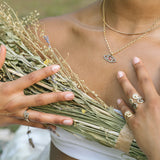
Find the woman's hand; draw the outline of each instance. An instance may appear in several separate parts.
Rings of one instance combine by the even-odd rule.
[[[132,97],[135,93],[139,95],[139,94],[127,78],[127,77],[124,72],[120,71],[118,73],[118,79],[123,90],[125,94],[130,100],[130,101],[132,105],[127,105],[122,99],[118,99],[117,101],[119,109],[121,110],[131,130],[132,130],[138,145],[148,157],[149,159],[154,160],[160,160],[160,97],[157,92],[149,75],[145,68],[143,63],[142,62],[139,58],[135,57],[133,63],[134,67],[136,71],[137,77],[143,92],[144,96],[144,101],[139,97],[142,100],[141,103]],[[128,111],[129,115],[126,115]],[[137,103],[137,107],[136,105],[135,103]]]
[[[24,95],[24,89],[25,89],[36,83],[41,80],[46,78],[54,74],[59,71],[60,67],[57,65],[53,65],[34,72],[27,75],[14,81],[6,82],[0,82],[0,126],[6,125],[9,124],[20,124],[25,125],[42,128],[45,128],[43,124],[55,124],[72,125],[73,121],[71,118],[62,116],[43,113],[31,110],[28,110],[29,116],[29,120],[30,122],[25,121],[24,118],[24,111],[30,106],[34,107],[60,101],[66,101],[71,100],[75,97],[74,96],[72,92],[60,92],[54,93],[54,92],[35,95],[30,95],[28,96]],[[5,46],[1,45],[0,58],[0,68],[1,68],[5,60],[6,50]],[[52,127],[53,130],[56,127]]]

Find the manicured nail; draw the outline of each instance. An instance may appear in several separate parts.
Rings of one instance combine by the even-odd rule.
[[[124,72],[120,71],[118,73],[118,78],[122,78],[124,76]]]
[[[69,93],[65,95],[65,99],[68,100],[72,100],[74,98],[74,94],[70,93]]]
[[[57,72],[60,68],[60,66],[58,65],[54,65],[52,68],[52,69],[53,72]]]
[[[135,64],[139,63],[140,61],[141,60],[137,57],[134,57],[133,62]]]
[[[1,52],[5,46],[2,44],[0,47],[0,54]]]
[[[121,99],[117,99],[117,103],[118,105],[121,104],[122,100]]]
[[[65,125],[72,125],[73,121],[74,120],[64,120],[63,123]]]
[[[0,54],[3,46],[1,44],[0,49]]]

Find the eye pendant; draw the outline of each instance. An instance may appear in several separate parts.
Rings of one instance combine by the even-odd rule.
[[[112,63],[116,63],[116,59],[112,56],[114,55],[104,55],[104,58],[107,62]]]

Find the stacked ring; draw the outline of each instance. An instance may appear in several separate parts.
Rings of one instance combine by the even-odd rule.
[[[133,116],[133,115],[130,111],[126,111],[124,114],[125,119],[127,120]]]
[[[30,122],[29,119],[29,114],[26,109],[23,114],[24,118],[25,121]]]
[[[134,109],[136,110],[138,108],[138,104],[140,104],[144,103],[144,99],[136,93],[131,96],[133,97],[129,99],[129,102],[133,108]]]

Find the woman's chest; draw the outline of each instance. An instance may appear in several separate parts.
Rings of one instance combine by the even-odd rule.
[[[87,86],[92,90],[96,92],[99,96],[103,100],[109,105],[116,106],[116,102],[117,98],[123,98],[125,97],[117,80],[117,72],[121,70],[125,71],[129,79],[138,90],[142,92],[137,82],[136,75],[134,69],[132,65],[132,59],[136,56],[142,59],[152,78],[157,90],[160,89],[160,82],[159,84],[160,76],[160,46],[153,46],[148,44],[142,43],[137,44],[139,45],[134,45],[119,53],[113,56],[116,58],[117,63],[109,63],[104,60],[103,56],[109,53],[105,47],[98,47],[103,45],[97,45],[97,48],[94,44],[93,47],[87,47],[87,45],[81,46],[72,45],[69,50],[69,56],[67,57],[67,61],[70,65],[74,72],[79,75],[80,79],[84,80]]]

